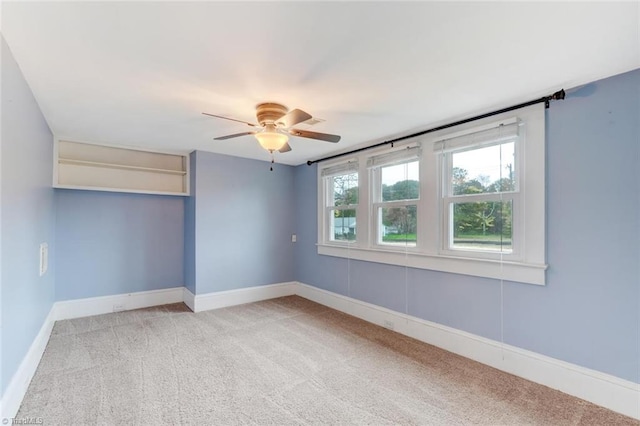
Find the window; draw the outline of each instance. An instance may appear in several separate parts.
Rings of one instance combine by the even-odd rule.
[[[375,220],[375,245],[385,245],[389,247],[415,247],[417,242],[418,228],[417,214],[420,195],[419,162],[420,149],[416,147],[394,152],[390,155],[383,155],[369,158],[367,163],[373,175],[373,186],[372,203]]]
[[[347,164],[323,170],[323,178],[325,181],[326,217],[328,221],[328,240],[334,242],[344,242],[355,241],[356,237],[356,210],[358,206],[358,180],[357,163],[347,163]]]
[[[519,180],[519,162],[518,155],[520,151],[519,123],[506,124],[502,123],[498,127],[435,143],[434,149],[440,152],[442,164],[442,198],[441,216],[444,221],[443,251],[451,255],[460,255],[463,251],[465,256],[479,256],[483,254],[487,257],[506,256],[513,258],[517,257],[520,251],[516,244],[519,235],[514,235],[514,226],[517,231],[522,227],[517,218],[514,225],[514,211],[520,211]]]
[[[544,147],[544,109],[541,104],[411,139],[404,144],[361,152],[349,159],[319,165],[318,253],[362,260],[536,284],[545,284],[545,270]]]

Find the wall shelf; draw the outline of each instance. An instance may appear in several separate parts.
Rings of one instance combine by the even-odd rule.
[[[60,188],[137,193],[189,196],[189,163],[186,155],[155,152],[58,140],[55,144],[54,173],[53,187]]]
[[[181,171],[168,169],[164,169],[144,167],[123,165],[115,165],[115,164],[81,160],[59,159],[59,164],[63,164],[84,165],[96,167],[102,167],[118,169],[127,170],[136,170],[152,172],[157,173],[174,174],[181,175],[186,175],[186,171]]]

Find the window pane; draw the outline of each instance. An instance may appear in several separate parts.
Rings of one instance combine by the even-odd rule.
[[[333,197],[333,206],[350,205],[354,205],[358,204],[358,172],[332,177]]]
[[[419,198],[419,161],[412,161],[414,162],[405,163],[381,168],[382,197],[382,201],[406,200]]]
[[[512,201],[494,202],[452,203],[452,227],[453,241],[451,242],[452,248],[463,249],[510,252],[512,251]]]
[[[452,173],[451,180],[453,195],[473,194],[482,193],[514,191],[515,187],[515,142],[509,142],[502,144],[465,151],[452,153]]]
[[[382,222],[379,226],[379,242],[415,246],[417,239],[417,205],[409,205],[400,207],[386,208],[382,207],[379,211],[379,216]]]
[[[336,241],[355,241],[356,235],[356,209],[348,209],[340,210],[336,209],[331,211],[331,240]]]

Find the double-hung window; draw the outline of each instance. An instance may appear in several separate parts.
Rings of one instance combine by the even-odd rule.
[[[325,239],[332,242],[352,242],[356,240],[356,213],[358,205],[359,194],[358,177],[358,162],[347,162],[336,166],[323,169],[321,175],[324,182],[324,197],[325,212],[324,216],[326,221],[325,228],[327,233]]]
[[[514,259],[520,255],[519,234],[522,224],[520,214],[521,209],[519,180],[520,164],[520,154],[519,121],[508,123],[501,123],[495,127],[462,136],[435,142],[434,149],[440,156],[442,163],[442,195],[441,214],[443,221],[442,252],[451,255],[458,255],[493,258],[507,256]]]
[[[421,151],[419,147],[411,147],[402,150],[371,157],[366,161],[372,177],[372,206],[374,222],[375,245],[382,246],[386,248],[401,247],[416,247],[418,236],[418,213],[420,197],[420,180],[419,175]]]
[[[321,164],[318,170],[319,193],[318,234],[318,254],[461,274],[536,284],[545,284],[545,113],[542,104],[529,107],[417,136],[396,144],[359,152],[346,159]]]

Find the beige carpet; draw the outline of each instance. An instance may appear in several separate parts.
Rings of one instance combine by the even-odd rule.
[[[384,425],[389,424],[452,425],[472,424],[505,425],[640,425],[636,421],[583,401],[452,354],[294,296],[195,314],[179,304],[57,322],[43,358],[17,417],[42,417],[44,425],[198,424],[202,425],[271,424],[279,425],[302,424]]]

